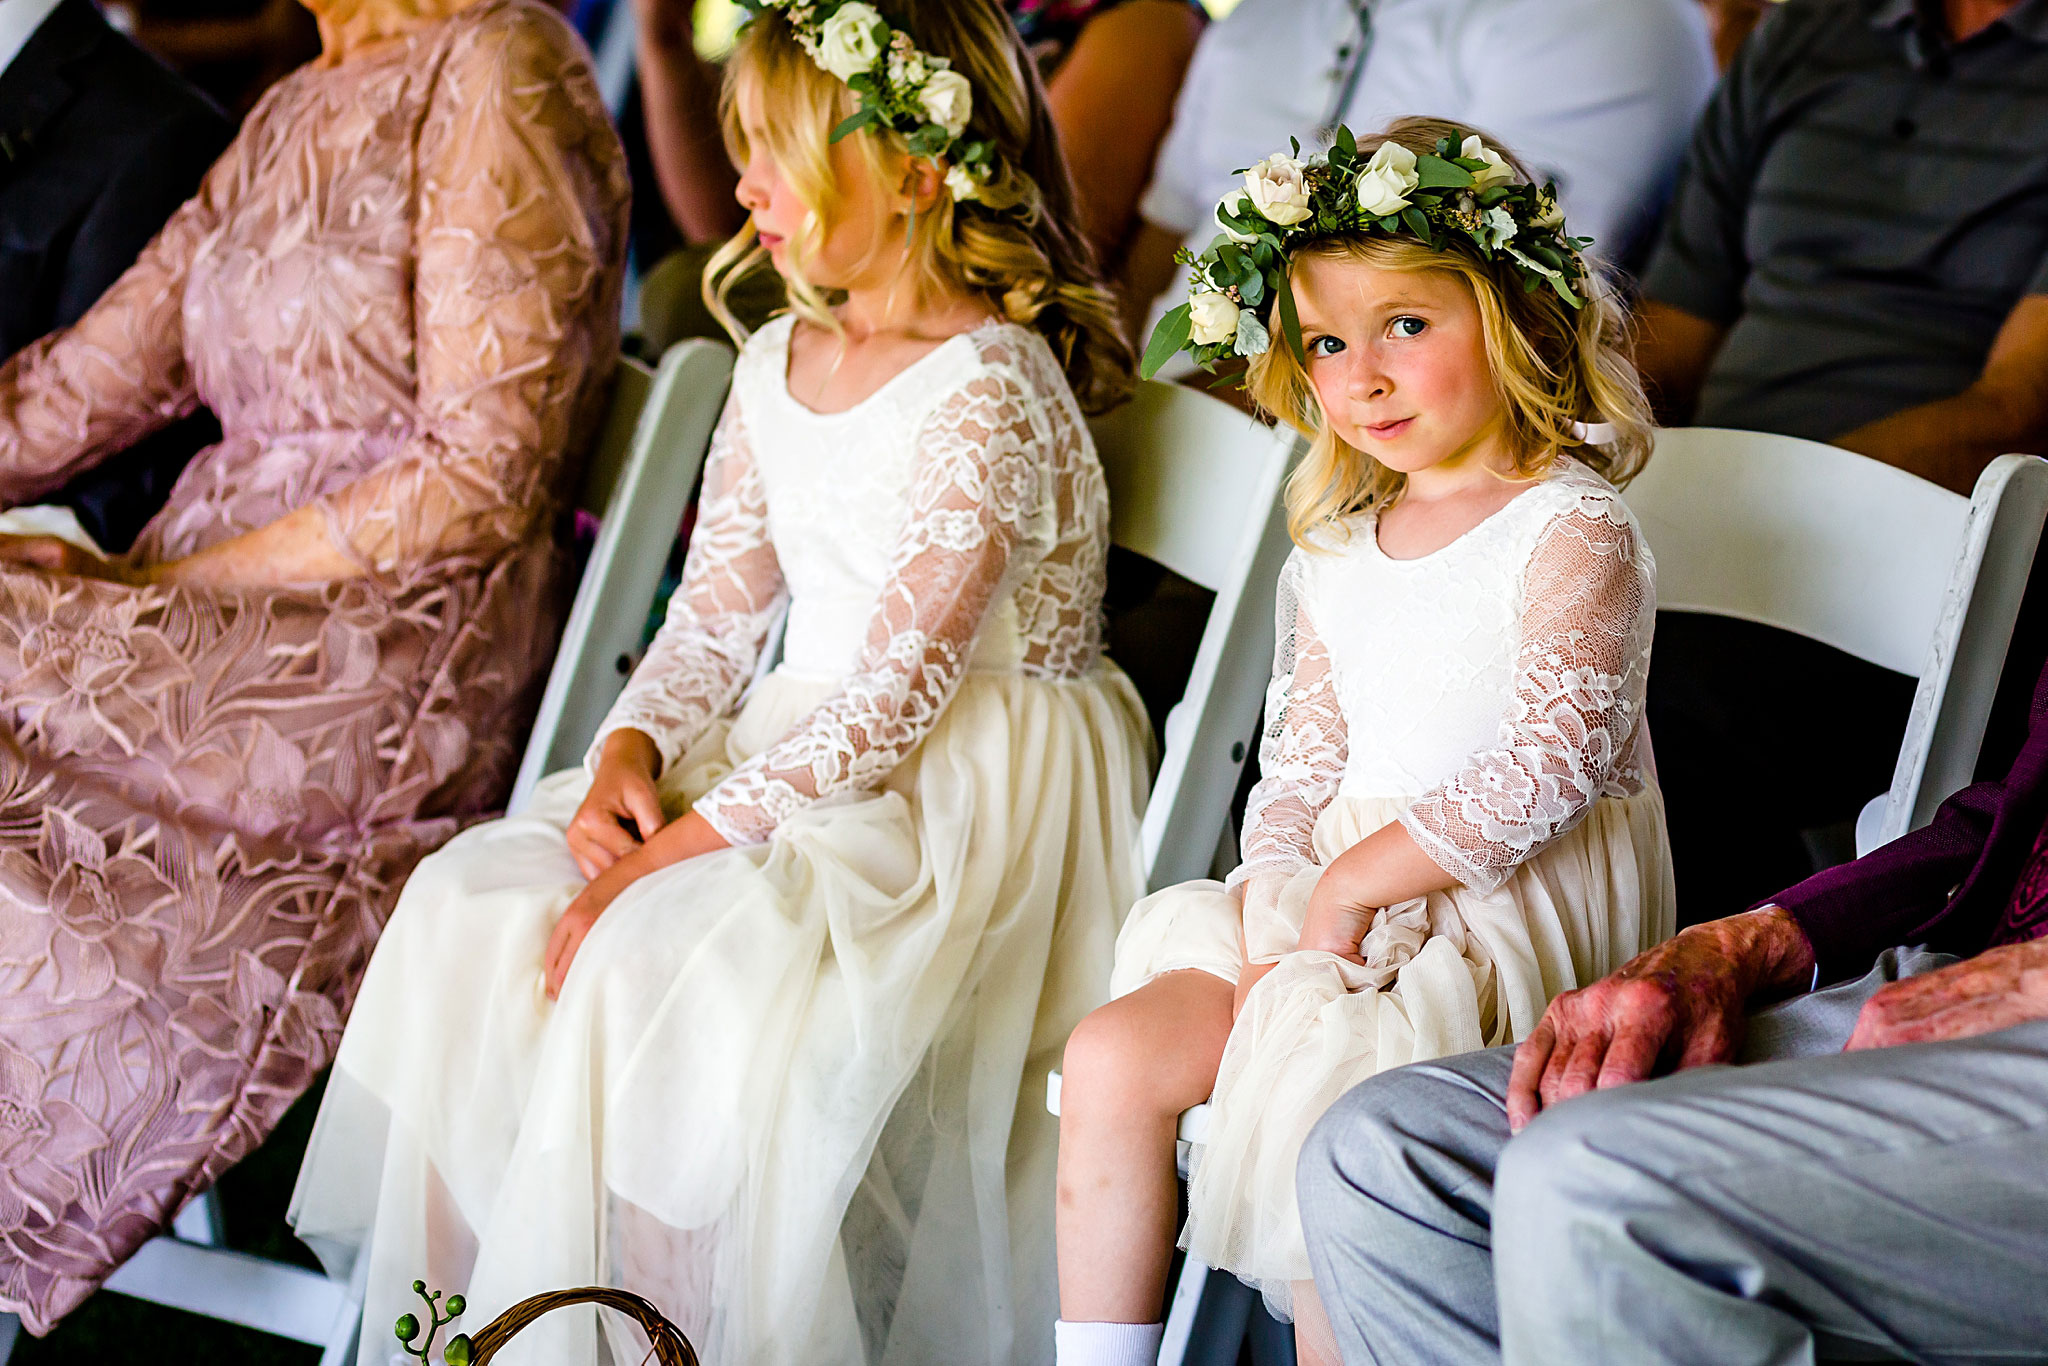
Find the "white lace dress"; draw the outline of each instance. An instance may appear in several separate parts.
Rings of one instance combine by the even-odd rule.
[[[1477,527],[1434,554],[1397,562],[1379,551],[1374,517],[1363,515],[1292,555],[1281,573],[1277,652],[1258,782],[1247,806],[1242,863],[1225,884],[1205,880],[1167,889],[1138,904],[1119,937],[1113,993],[1123,995],[1166,970],[1202,969],[1235,982],[1246,960],[1278,965],[1251,990],[1223,1054],[1205,1143],[1195,1149],[1184,1247],[1262,1288],[1276,1313],[1291,1315],[1290,1283],[1310,1278],[1293,1182],[1297,1155],[1309,1128],[1344,1090],[1388,1067],[1520,1040],[1555,994],[1598,977],[1674,931],[1674,899],[1663,808],[1641,720],[1654,614],[1654,564],[1630,513],[1612,487],[1568,459]],[[1364,967],[1328,953],[1296,951],[1303,914],[1324,865],[1395,819],[1460,886],[1379,911],[1363,946]]]
[[[614,901],[584,943],[558,1002],[545,1001],[540,958],[556,918],[583,886],[563,834],[590,780],[582,769],[546,779],[527,813],[470,829],[419,866],[367,971],[294,1200],[294,1224],[317,1247],[370,1247],[364,1362],[383,1365],[414,1277],[467,1292],[471,1330],[526,1294],[599,1282],[644,1293],[689,1333],[709,1366],[1035,1362],[1048,1359],[1055,1300],[1051,1229],[1057,1124],[1043,1112],[1043,1079],[1077,1020],[1105,998],[1118,915],[1143,889],[1135,848],[1150,742],[1136,694],[1100,653],[1107,493],[1089,436],[1055,360],[1035,332],[995,323],[943,344],[851,411],[821,416],[787,393],[787,318],[748,342],[707,465],[700,520],[666,624],[603,727],[644,729],[661,747],[665,807],[702,812],[735,846],[646,876]],[[543,1366],[640,1362],[646,1344],[619,1319],[561,1310],[524,1331],[498,1361]],[[784,663],[738,705],[775,616],[788,604]]]

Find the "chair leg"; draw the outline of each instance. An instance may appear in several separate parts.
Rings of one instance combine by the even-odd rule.
[[[0,1366],[4,1366],[11,1357],[21,1331],[21,1323],[19,1317],[12,1313],[0,1313]]]
[[[223,1217],[219,1199],[215,1189],[209,1189],[187,1203],[174,1218],[172,1228],[174,1235],[182,1241],[208,1247],[219,1247],[225,1244]]]
[[[1192,1257],[1185,1259],[1172,1299],[1157,1366],[1235,1366],[1258,1295],[1233,1275],[1212,1269]]]

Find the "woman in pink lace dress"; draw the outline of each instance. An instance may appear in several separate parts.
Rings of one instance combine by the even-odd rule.
[[[553,529],[572,466],[608,394],[628,193],[622,157],[573,32],[536,0],[322,0],[323,57],[271,90],[193,200],[89,315],[0,366],[0,503],[22,505],[203,402],[227,435],[192,463],[128,560],[110,562],[54,539],[5,539],[0,566],[0,1304],[43,1333],[195,1193],[258,1143],[332,1053],[364,963],[413,863],[503,798],[559,622],[563,563]]]

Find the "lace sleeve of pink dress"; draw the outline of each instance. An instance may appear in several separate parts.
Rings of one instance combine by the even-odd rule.
[[[192,257],[219,221],[223,196],[235,182],[243,141],[238,139],[207,174],[197,195],[174,214],[133,264],[74,325],[34,342],[0,365],[0,504],[11,506],[32,502],[156,430],[196,409],[199,399],[188,361],[183,312],[184,278]]]
[[[587,754],[586,766],[594,775],[605,740],[618,729],[637,729],[656,741],[664,771],[737,699],[756,665],[784,596],[784,579],[769,533],[764,485],[749,440],[738,393],[729,398],[710,444],[696,526],[692,533],[681,582],[669,601],[663,625],[600,729]]]
[[[928,733],[958,686],[984,616],[1010,577],[1013,553],[1026,544],[1049,545],[1056,513],[1052,462],[1029,416],[1036,398],[1020,372],[1009,364],[991,364],[939,402],[920,433],[918,465],[906,522],[868,627],[859,662],[837,691],[774,745],[737,769],[694,807],[733,845],[764,842],[784,819],[829,794],[873,786]]]
[[[1525,569],[1514,692],[1497,747],[1475,754],[1443,785],[1414,802],[1400,819],[1425,854],[1470,889],[1484,894],[1500,887],[1513,869],[1581,820],[1599,797],[1633,795],[1645,781],[1638,752],[1655,608],[1654,563],[1619,497],[1605,489],[1581,494],[1543,528]]]
[[[1266,701],[1267,724],[1259,749],[1260,779],[1250,792],[1245,809],[1241,864],[1229,876],[1225,885],[1247,898],[1260,886],[1272,891],[1314,861],[1313,834],[1318,817],[1337,793],[1348,762],[1347,730],[1327,647],[1315,628],[1305,584],[1305,552],[1296,548],[1283,566],[1277,587],[1275,663]]]
[[[361,479],[316,501],[334,546],[368,572],[406,584],[428,570],[445,573],[449,560],[484,561],[525,540],[539,519],[553,514],[572,427],[593,370],[609,370],[616,357],[566,348],[567,320],[607,287],[607,260],[583,206],[604,202],[607,159],[584,145],[612,138],[610,128],[578,126],[558,113],[562,58],[555,35],[531,23],[498,24],[444,64],[419,137],[420,178],[415,315],[418,422],[406,446]]]

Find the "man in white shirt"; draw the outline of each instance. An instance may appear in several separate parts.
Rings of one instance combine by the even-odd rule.
[[[1573,233],[1595,238],[1593,251],[1613,263],[1630,265],[1640,256],[1671,189],[1688,135],[1716,79],[1705,14],[1697,0],[1243,0],[1200,41],[1140,208],[1143,221],[1126,254],[1123,275],[1134,313],[1164,292],[1174,276],[1171,253],[1185,242],[1199,250],[1214,235],[1213,208],[1244,168],[1298,138],[1304,147],[1321,147],[1326,131],[1340,121],[1362,136],[1403,115],[1436,115],[1492,134],[1556,183]]]

